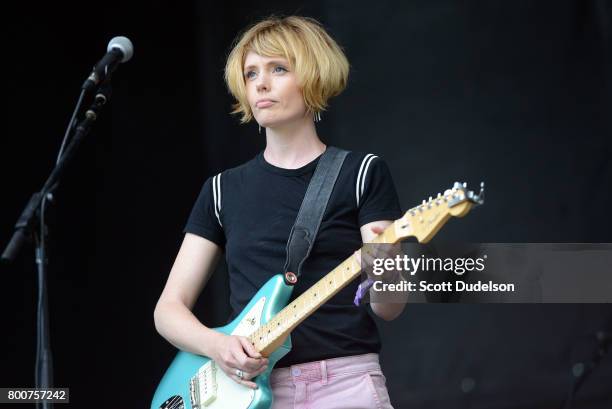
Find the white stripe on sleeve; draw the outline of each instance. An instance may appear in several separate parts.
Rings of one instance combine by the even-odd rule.
[[[219,214],[221,210],[221,190],[220,186],[221,180],[221,173],[213,177],[213,193],[214,207],[215,215],[221,227],[222,225]]]
[[[373,159],[377,158],[377,156],[372,154],[368,154],[363,159],[359,169],[356,185],[356,199],[357,207],[359,207],[360,200],[363,193],[366,178],[368,169],[370,164]]]

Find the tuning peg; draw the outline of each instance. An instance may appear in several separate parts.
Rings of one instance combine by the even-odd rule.
[[[453,189],[457,189],[461,188],[461,186],[460,182],[454,182]]]
[[[483,203],[484,203],[485,184],[483,180],[480,185],[480,191],[478,194],[478,202],[482,204]]]
[[[467,182],[463,182],[462,186],[464,189],[467,188]]]

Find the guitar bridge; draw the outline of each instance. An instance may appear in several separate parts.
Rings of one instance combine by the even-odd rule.
[[[216,374],[217,368],[214,361],[211,360],[201,367],[196,374],[190,380],[190,398],[192,409],[202,409],[211,404],[217,398],[217,387]]]

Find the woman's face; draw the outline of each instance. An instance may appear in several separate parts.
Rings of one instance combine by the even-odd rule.
[[[250,50],[245,59],[243,72],[246,86],[248,102],[256,120],[262,127],[278,127],[303,118],[306,112],[306,108],[301,90],[298,86],[294,73],[290,69],[288,61],[281,57],[264,57]]]

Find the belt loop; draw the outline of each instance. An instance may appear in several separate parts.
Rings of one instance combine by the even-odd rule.
[[[320,361],[321,373],[321,377],[322,385],[326,385],[327,383],[327,371],[326,362],[327,361],[324,360]]]

